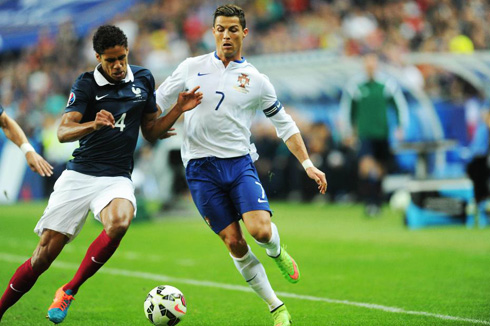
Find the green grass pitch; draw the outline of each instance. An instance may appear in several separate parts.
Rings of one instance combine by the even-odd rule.
[[[248,238],[250,246],[265,267],[273,287],[289,308],[295,325],[490,325],[490,229],[468,229],[462,226],[408,230],[403,226],[401,214],[385,207],[380,218],[368,219],[362,215],[362,207],[285,203],[275,202],[272,206],[282,241],[301,267],[302,279],[297,285],[290,284],[283,279],[273,261],[267,257],[264,251]],[[134,222],[113,258],[93,277],[82,286],[63,325],[150,325],[143,314],[143,302],[148,291],[159,284],[169,284],[178,287],[185,295],[189,311],[180,325],[239,325],[272,326],[272,320],[265,304],[254,293],[249,292],[246,284],[235,268],[223,244],[194,211],[185,218],[167,216],[153,222]],[[34,288],[4,315],[1,325],[51,325],[44,317],[56,289],[71,279],[89,244],[101,231],[101,225],[89,219],[77,239],[68,245],[50,269],[40,277]],[[45,202],[0,206],[0,290],[2,294],[14,270],[31,254],[39,239],[32,231],[45,206]]]

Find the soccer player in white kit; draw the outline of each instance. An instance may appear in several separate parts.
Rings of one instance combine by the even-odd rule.
[[[184,142],[182,146],[182,156],[186,171],[186,178],[194,201],[203,218],[211,228],[224,242],[237,268],[250,286],[268,305],[273,317],[275,326],[291,325],[291,318],[283,302],[277,298],[269,282],[263,266],[252,252],[242,234],[239,222],[241,218],[247,230],[261,247],[265,248],[268,255],[274,259],[285,278],[292,283],[299,282],[300,274],[296,263],[281,245],[277,227],[271,221],[271,212],[267,198],[252,161],[257,158],[254,146],[250,143],[250,126],[257,110],[261,110],[273,122],[279,137],[283,139],[290,150],[303,165],[308,176],[317,183],[320,193],[324,194],[327,187],[325,174],[312,165],[298,128],[276,97],[275,90],[267,78],[241,56],[242,43],[248,32],[243,10],[236,5],[225,5],[217,8],[214,14],[213,31],[216,43],[216,52],[188,59],[181,63],[171,76],[166,79],[157,90],[157,104],[163,110],[169,108],[175,101],[179,92],[199,86],[203,94],[202,102],[197,109],[184,113]]]

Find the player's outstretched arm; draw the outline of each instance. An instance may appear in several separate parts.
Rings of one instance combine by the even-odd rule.
[[[202,92],[198,92],[199,86],[196,86],[193,90],[179,93],[177,102],[171,110],[164,116],[157,118],[160,112],[145,115],[141,128],[144,138],[150,142],[154,142],[158,139],[167,138],[175,134],[168,132],[177,120],[184,112],[192,110],[201,103],[203,96]]]
[[[76,141],[80,139],[84,136],[95,131],[100,129],[105,126],[109,127],[114,128],[115,120],[112,114],[106,110],[102,110],[97,112],[95,120],[83,123],[79,123],[83,117],[81,113],[75,111],[66,113],[62,117],[62,119],[59,127],[57,133],[58,138],[61,143]]]
[[[29,143],[25,134],[18,124],[12,119],[4,112],[4,113],[0,115],[0,125],[8,139],[15,143],[24,153],[28,164],[32,171],[36,172],[42,176],[51,176],[53,168],[43,157],[39,155]]]
[[[309,178],[313,180],[317,183],[320,194],[325,194],[327,187],[327,182],[325,174],[320,170],[315,167],[309,158],[305,145],[300,133],[296,133],[289,138],[285,143],[290,151],[299,161],[303,166]]]

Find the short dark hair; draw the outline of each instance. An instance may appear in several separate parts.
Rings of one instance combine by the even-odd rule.
[[[122,46],[126,48],[128,47],[128,42],[127,38],[125,34],[121,29],[116,26],[110,25],[103,25],[98,28],[93,36],[93,48],[97,54],[103,54],[106,49],[112,48],[116,46]]]
[[[235,16],[239,18],[240,24],[244,30],[246,27],[246,23],[244,10],[240,7],[236,5],[232,4],[226,4],[228,5],[223,5],[217,8],[214,13],[213,26],[214,27],[215,26],[216,18],[219,16],[233,17]]]

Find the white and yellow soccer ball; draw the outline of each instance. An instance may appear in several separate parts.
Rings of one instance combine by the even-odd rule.
[[[145,301],[144,302],[144,312],[149,321],[154,325],[161,326],[161,325],[172,326],[177,325],[185,315],[187,310],[186,303],[183,293],[178,289],[172,286],[166,285],[161,285],[156,287],[149,292]]]

